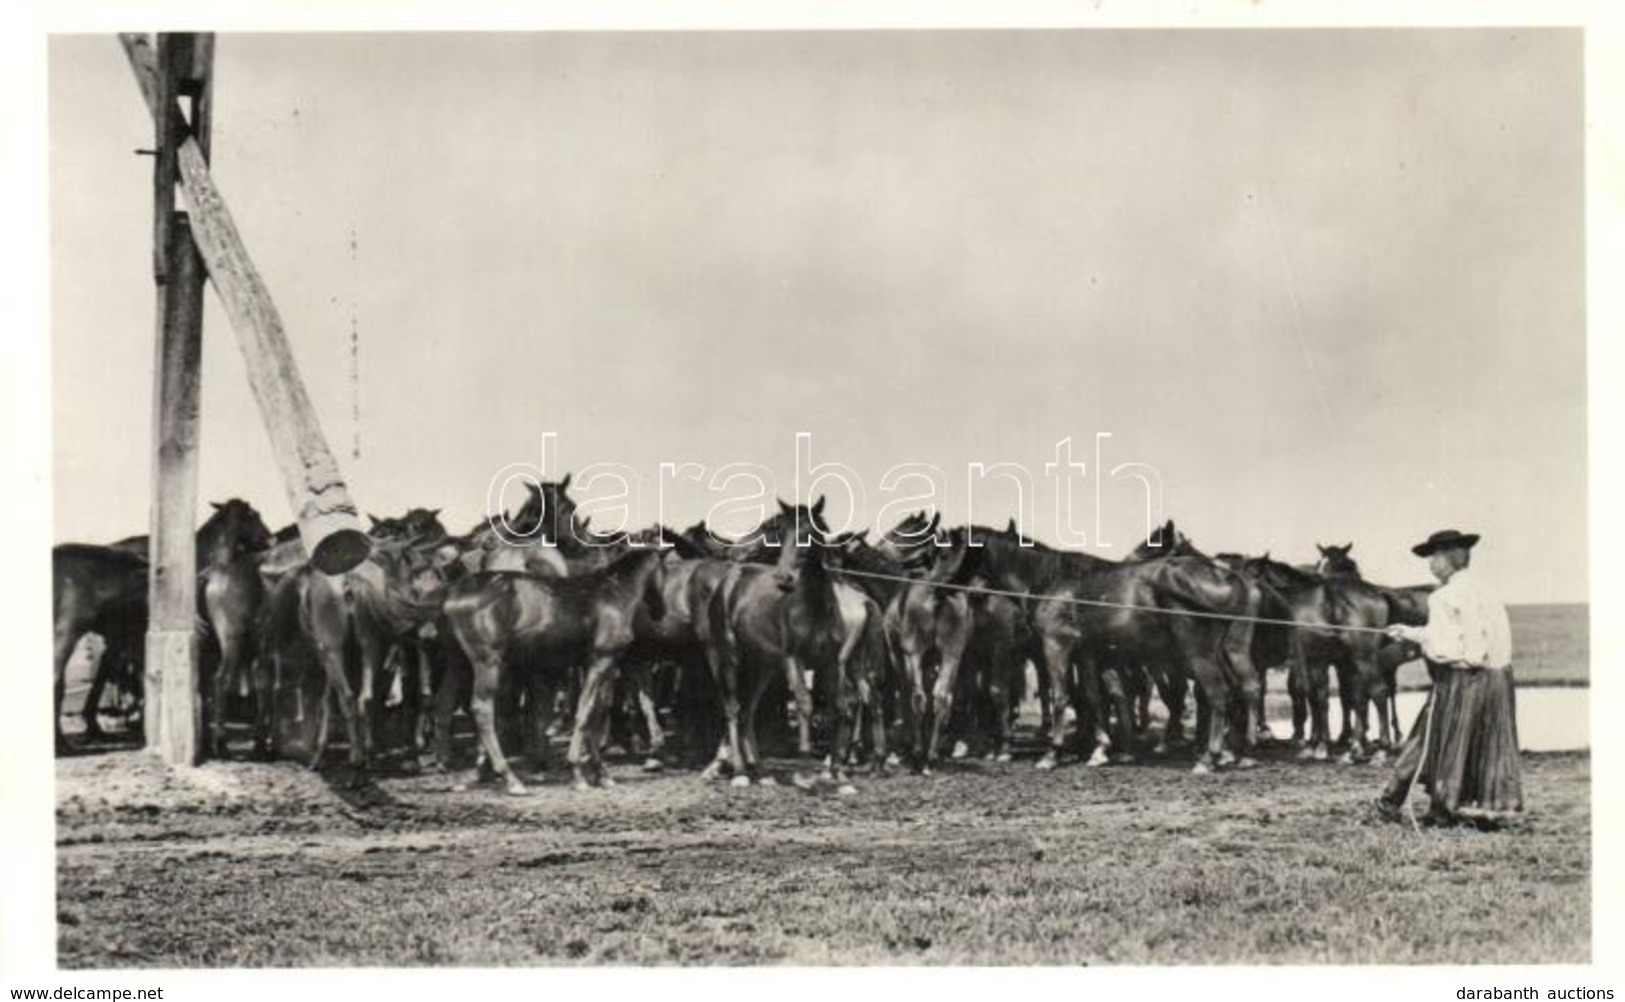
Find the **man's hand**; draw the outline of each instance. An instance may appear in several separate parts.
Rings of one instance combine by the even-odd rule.
[[[1410,632],[1413,628],[1400,624],[1393,624],[1386,627],[1385,634],[1392,639],[1403,641],[1411,640]]]

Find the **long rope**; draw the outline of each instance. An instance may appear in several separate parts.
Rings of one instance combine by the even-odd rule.
[[[1381,628],[1333,624],[1313,624],[1281,619],[1247,616],[1178,608],[1150,607],[1132,604],[1056,595],[1045,595],[981,586],[963,585],[847,568],[827,567],[828,573],[973,593],[1004,596],[1020,600],[1032,600],[1192,617],[1283,626],[1292,628],[1380,634],[1386,634],[1386,630]]]

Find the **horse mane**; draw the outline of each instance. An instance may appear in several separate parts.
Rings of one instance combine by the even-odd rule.
[[[1114,562],[1088,553],[1052,548],[1039,544],[1029,547],[1023,546],[1005,533],[988,532],[984,529],[987,534],[980,542],[990,552],[1002,548],[1007,556],[1012,554],[1025,563],[1032,574],[1031,590],[1035,593],[1049,591],[1056,582],[1068,579],[1080,573],[1090,573]],[[975,539],[975,526],[971,536]]]

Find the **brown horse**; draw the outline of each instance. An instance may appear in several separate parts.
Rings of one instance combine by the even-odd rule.
[[[952,540],[939,530],[940,514],[928,522],[918,515],[887,532],[875,549],[904,565],[925,555],[916,584],[901,585],[885,607],[883,623],[895,662],[902,667],[907,690],[914,767],[927,776],[938,759],[945,734],[954,711],[960,669],[970,638],[973,624],[969,598],[964,591],[937,587],[953,581],[964,561],[966,548],[964,539]],[[935,679],[927,677],[934,666]]]
[[[827,768],[833,779],[845,773],[850,730],[864,693],[847,672],[870,629],[871,603],[855,588],[839,589],[826,561],[834,542],[822,520],[823,498],[811,506],[780,504],[781,541],[774,566],[736,564],[714,591],[709,608],[711,631],[708,657],[721,699],[734,785],[747,785],[760,774],[755,728],[756,710],[771,681],[782,674],[796,684],[808,669],[836,695],[835,740]],[[810,706],[797,691],[802,727],[802,750],[807,749]],[[706,780],[717,775],[721,758],[702,774]]]
[[[346,725],[350,764],[355,770],[352,782],[361,784],[371,763],[377,686],[392,645],[412,637],[438,614],[445,579],[436,544],[419,547],[400,541],[377,541],[367,561],[342,575],[327,575],[306,564],[279,578],[271,588],[261,620],[262,649],[273,661],[270,669],[273,691],[279,686],[285,660],[311,656],[320,664],[326,683],[317,738],[309,763],[312,769],[321,767],[329,739],[331,705],[336,701]],[[359,686],[351,685],[348,652],[353,649],[359,657]]]
[[[664,615],[663,586],[667,555],[659,549],[634,550],[601,570],[577,577],[550,580],[516,573],[479,573],[453,584],[443,606],[444,621],[473,668],[472,711],[486,757],[512,794],[525,793],[525,786],[513,773],[500,746],[494,724],[494,703],[514,656],[521,649],[536,655],[527,669],[559,672],[584,661],[589,665],[577,708],[569,755],[577,788],[613,784],[600,761],[600,725],[620,658],[635,642],[634,624],[640,604],[656,619]]]
[[[216,643],[217,659],[212,665],[208,720],[210,753],[217,758],[226,754],[226,700],[234,687],[247,688],[254,700],[253,726],[255,754],[262,756],[269,754],[274,708],[270,679],[258,666],[260,612],[267,592],[259,571],[260,560],[274,539],[256,511],[244,501],[234,499],[214,506],[214,513],[199,533],[199,593],[203,616]],[[207,680],[210,671],[199,673]]]

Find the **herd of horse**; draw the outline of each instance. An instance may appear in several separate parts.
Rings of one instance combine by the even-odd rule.
[[[579,516],[566,478],[532,485],[521,509],[453,537],[432,509],[414,508],[398,518],[371,518],[372,555],[352,571],[330,576],[310,566],[294,527],[273,534],[247,501],[219,502],[196,534],[201,701],[208,755],[225,757],[233,693],[250,696],[255,755],[279,756],[278,695],[312,677],[324,687],[310,765],[323,764],[335,707],[343,721],[353,777],[363,777],[374,760],[383,705],[406,705],[413,721],[407,759],[454,767],[453,724],[459,711],[473,718],[481,775],[496,774],[511,793],[525,792],[509,756],[544,757],[554,727],[566,727],[575,786],[612,785],[603,757],[614,727],[637,730],[657,768],[675,731],[708,780],[773,782],[763,771],[757,723],[793,730],[797,755],[822,753],[825,777],[845,784],[853,768],[888,769],[904,760],[921,772],[966,749],[1007,762],[1012,756],[1012,724],[1034,668],[1048,746],[1036,766],[1049,770],[1074,750],[1091,765],[1130,760],[1144,737],[1160,755],[1182,740],[1187,698],[1196,695],[1195,771],[1251,766],[1253,749],[1271,737],[1263,716],[1267,670],[1286,669],[1295,745],[1304,757],[1330,758],[1329,673],[1337,672],[1345,761],[1381,760],[1400,738],[1392,697],[1396,668],[1419,652],[1381,633],[1388,623],[1425,623],[1428,587],[1389,588],[1363,580],[1346,546],[1321,546],[1318,565],[1293,567],[1264,556],[1201,553],[1170,521],[1120,562],[1023,539],[1015,525],[946,527],[918,512],[871,541],[869,532],[832,534],[823,517],[824,502],[787,504],[742,538],[722,538],[705,525],[600,536]],[[107,685],[139,701],[149,576],[145,536],[105,545],[63,544],[53,550],[56,733],[59,749],[67,662],[86,634],[100,635],[103,649],[82,719],[92,734]],[[1161,733],[1149,735],[1153,692],[1167,709]],[[1376,706],[1378,735],[1370,741],[1370,707]]]

